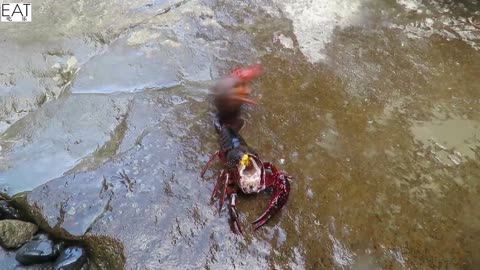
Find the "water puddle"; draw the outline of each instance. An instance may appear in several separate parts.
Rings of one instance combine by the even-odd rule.
[[[438,161],[445,165],[458,165],[467,160],[473,160],[478,158],[478,151],[480,147],[480,122],[463,118],[456,116],[444,120],[420,121],[415,121],[411,127],[411,131],[414,137],[418,142],[422,143],[424,148],[430,150]]]

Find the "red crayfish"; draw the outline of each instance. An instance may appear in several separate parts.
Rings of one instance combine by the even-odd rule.
[[[236,208],[237,194],[240,191],[245,194],[255,194],[266,190],[270,190],[272,194],[268,207],[256,220],[252,222],[254,231],[263,225],[283,207],[287,202],[290,190],[290,176],[284,172],[278,171],[272,163],[268,162],[263,162],[255,151],[249,147],[243,138],[239,135],[238,131],[243,125],[243,120],[240,126],[230,123],[237,123],[231,119],[238,120],[239,112],[241,103],[230,103],[227,109],[222,107],[230,96],[241,95],[241,100],[245,100],[249,93],[248,84],[249,80],[259,75],[261,71],[258,66],[237,70],[232,73],[232,76],[240,79],[233,89],[226,89],[231,93],[217,93],[216,102],[218,113],[214,125],[219,137],[220,149],[212,155],[201,173],[202,178],[206,171],[212,164],[217,155],[224,164],[224,168],[220,173],[211,196],[212,201],[220,192],[219,203],[219,211],[221,211],[226,196],[227,199],[230,219],[229,219],[231,230],[235,233],[239,232],[243,234],[242,229],[238,220],[238,213]],[[222,103],[219,98],[224,99]],[[238,100],[235,96],[234,99]]]

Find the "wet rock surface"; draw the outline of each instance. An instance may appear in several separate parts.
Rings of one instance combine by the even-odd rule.
[[[53,266],[53,270],[80,270],[85,263],[86,259],[86,254],[84,249],[80,247],[69,247],[65,249],[64,249]]]
[[[23,198],[24,194],[19,196],[2,201],[2,216],[0,216],[0,238],[3,247],[0,247],[0,269],[11,270],[15,269],[46,270],[54,269],[54,261],[57,265],[61,265],[60,269],[80,269],[84,264],[86,270],[89,266],[85,264],[86,258],[86,254],[84,249],[80,247],[73,247],[75,252],[70,256],[65,256],[63,252],[65,248],[65,242],[59,240],[55,243],[51,240],[49,235],[42,232],[35,234],[39,227],[33,223],[10,219],[4,219],[5,217],[30,219],[23,211],[25,209],[18,209],[13,206],[18,199]],[[62,258],[56,258],[63,254]],[[3,193],[2,196],[9,197]]]
[[[28,265],[44,263],[53,261],[59,254],[58,250],[54,248],[54,245],[52,241],[47,239],[40,239],[34,240],[29,242],[24,245],[17,251],[15,259],[24,265]]]
[[[10,270],[15,268],[20,263],[15,260],[15,252],[13,251],[6,250],[0,247],[0,264],[2,268],[3,269]]]
[[[116,138],[112,135],[115,131],[121,134],[122,120],[128,108],[128,97],[124,95],[112,97],[100,95],[78,95],[66,100],[62,99],[53,101],[39,109],[36,113],[25,117],[18,121],[1,136],[5,143],[3,151],[7,153],[3,157],[3,165],[9,168],[0,172],[0,183],[6,179],[15,179],[15,186],[11,187],[10,182],[3,185],[4,190],[14,193],[23,191],[33,184],[40,183],[59,176],[77,165],[83,167],[91,166],[92,160],[100,162],[104,159],[109,157],[115,153]],[[93,126],[90,121],[96,122]],[[67,117],[68,121],[62,120]],[[43,121],[50,118],[48,122]],[[78,163],[79,158],[82,162]]]
[[[244,58],[253,55],[245,48],[253,49],[246,31],[226,31],[214,18],[214,12],[210,4],[194,1],[178,1],[178,8],[173,1],[165,1],[148,8],[138,9],[138,2],[131,5],[118,7],[128,14],[123,20],[126,24],[115,24],[113,29],[90,33],[87,26],[86,31],[60,47],[46,48],[33,41],[34,50],[39,52],[39,57],[44,56],[51,67],[42,65],[38,72],[44,74],[48,80],[68,80],[66,87],[68,93],[64,95],[52,95],[40,106],[28,110],[36,113],[24,113],[16,121],[9,121],[8,128],[0,136],[0,187],[10,195],[33,188],[68,172],[97,167],[115,154],[117,143],[121,142],[130,95],[124,92],[135,92],[150,88],[162,89],[177,85],[190,84],[196,85],[195,91],[201,91],[203,81],[211,80],[218,72],[214,59],[228,56]],[[55,36],[51,39],[64,39],[62,28],[47,34]],[[48,1],[43,3],[48,11],[62,8]],[[226,44],[232,44],[233,54],[223,49]],[[49,17],[42,17],[46,24]],[[19,91],[11,90],[14,95]],[[33,49],[29,46],[23,50]],[[23,70],[22,65],[17,68]]]
[[[20,212],[15,208],[9,205],[7,201],[3,200],[0,200],[0,220],[7,219],[22,219],[22,216]]]
[[[52,263],[42,263],[44,264],[30,265],[27,266],[23,265],[18,265],[13,268],[13,270],[51,270],[53,266]]]
[[[103,1],[94,7],[82,1],[44,1],[40,1],[35,23],[12,28],[0,23],[5,38],[0,55],[6,60],[0,71],[0,188],[8,194],[33,189],[21,205],[44,231],[59,239],[81,241],[96,269],[265,269],[477,269],[480,264],[480,222],[478,196],[479,156],[479,52],[480,32],[465,20],[479,21],[479,1],[333,1],[126,1]],[[243,136],[260,155],[295,176],[287,207],[261,230],[241,238],[230,233],[225,212],[218,215],[208,200],[219,164],[202,179],[197,175],[211,153],[218,148],[205,96],[212,81],[238,66],[259,61],[265,66],[265,75],[252,86],[261,106],[249,108]],[[267,196],[239,197],[240,221],[246,225],[262,211],[268,200]],[[61,24],[50,19],[54,15],[63,19]],[[14,254],[8,251],[5,259],[8,264]]]
[[[188,134],[184,127],[178,125],[183,117],[196,117],[185,112],[185,99],[180,97],[171,99],[172,92],[153,92],[147,95],[138,95],[133,104],[142,107],[142,111],[132,111],[128,117],[139,117],[134,114],[151,109],[154,125],[146,128],[142,133],[137,145],[93,172],[83,172],[53,180],[43,186],[42,191],[34,190],[27,198],[27,203],[31,205],[35,204],[37,208],[32,210],[40,215],[34,217],[41,222],[46,221],[51,233],[74,239],[84,239],[89,247],[94,263],[106,269],[122,267],[124,262],[127,269],[148,265],[152,268],[163,268],[171,266],[170,260],[182,259],[186,266],[197,268],[204,264],[196,258],[204,253],[208,232],[200,229],[206,225],[227,232],[229,227],[220,222],[211,224],[199,219],[197,226],[189,226],[184,220],[194,221],[197,217],[198,205],[187,205],[181,202],[209,193],[209,185],[196,185],[191,179],[198,179],[198,175],[192,166],[184,167],[193,160],[204,157],[185,145],[182,137]],[[191,252],[186,247],[190,245],[199,245],[197,256],[186,256]],[[164,240],[162,235],[174,234],[175,240]],[[161,118],[162,125],[170,123],[168,130],[156,125]],[[137,252],[146,248],[160,251],[151,253]],[[53,203],[62,205],[62,210],[49,207]],[[213,217],[214,211],[207,208],[205,214]],[[59,216],[62,212],[66,213],[59,223]],[[142,224],[142,230],[136,230],[137,224]],[[53,202],[50,194],[58,194]],[[152,102],[156,100],[161,100],[167,104]],[[125,163],[132,164],[129,168],[123,167]],[[145,231],[150,231],[150,236],[145,235]],[[133,219],[137,222],[126,222]]]
[[[38,228],[35,224],[27,222],[16,220],[0,220],[0,245],[6,248],[17,248],[19,247],[32,238],[33,235],[37,232]]]

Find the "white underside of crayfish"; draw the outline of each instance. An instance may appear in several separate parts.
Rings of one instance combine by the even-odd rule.
[[[244,234],[240,225],[239,216],[236,208],[237,200],[237,192],[248,194],[256,194],[266,190],[271,193],[271,197],[267,207],[259,217],[252,222],[253,232],[262,226],[281,210],[286,203],[290,192],[289,176],[286,172],[278,171],[276,167],[271,163],[262,161],[235,130],[228,126],[215,125],[219,134],[220,150],[215,152],[210,158],[200,174],[202,178],[209,167],[213,164],[215,157],[219,157],[224,163],[224,168],[219,174],[211,195],[211,200],[217,197],[219,198],[218,210],[220,213],[225,199],[228,201],[229,221],[232,232]]]
[[[239,173],[240,177],[239,185],[242,191],[246,194],[257,193],[264,189],[262,181],[262,164],[257,164],[257,160],[253,158],[249,158],[249,166],[241,165],[238,168]]]

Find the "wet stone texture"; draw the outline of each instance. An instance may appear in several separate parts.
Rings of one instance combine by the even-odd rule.
[[[0,249],[0,259],[2,267],[2,268],[7,269],[15,269],[16,266],[20,264],[20,263],[15,260],[15,252],[13,251],[8,251],[1,248]]]
[[[18,248],[31,239],[33,235],[37,232],[38,228],[35,224],[27,222],[16,220],[0,220],[0,245],[5,248]]]
[[[20,25],[22,36],[3,23],[0,27],[4,34],[1,56],[13,54],[24,61],[7,61],[0,69],[0,189],[10,195],[31,189],[24,199],[16,200],[42,229],[61,239],[84,243],[93,269],[469,269],[480,268],[480,156],[480,31],[467,21],[480,22],[480,1],[329,1],[325,0],[219,1],[104,1],[95,8],[83,1],[58,1],[40,0],[36,24]],[[240,237],[229,232],[226,210],[218,214],[208,198],[221,166],[217,164],[202,180],[198,174],[212,152],[218,148],[205,95],[213,81],[235,67],[261,61],[265,73],[253,86],[258,106],[248,108],[243,136],[258,153],[295,177],[287,206],[260,231]],[[269,195],[239,196],[240,221],[247,227],[265,207]],[[12,254],[4,252],[5,261],[8,265]],[[54,13],[63,23],[51,21]]]
[[[198,259],[207,256],[211,247],[210,238],[227,247],[232,245],[233,235],[229,235],[225,217],[214,216],[214,208],[207,207],[210,185],[200,179],[194,163],[198,160],[205,160],[207,156],[199,151],[200,141],[189,135],[194,132],[181,123],[186,119],[194,120],[199,117],[192,115],[186,110],[187,100],[180,98],[172,98],[173,92],[159,94],[139,95],[134,103],[138,106],[151,107],[162,106],[154,117],[162,117],[161,126],[156,124],[145,129],[135,147],[123,153],[94,172],[82,172],[53,180],[30,193],[27,198],[27,203],[33,206],[32,213],[41,213],[35,217],[41,225],[45,219],[45,228],[50,228],[51,232],[66,238],[85,240],[89,245],[94,257],[94,262],[103,267],[119,267],[124,259],[127,270],[145,266],[154,269],[174,267],[200,268],[207,262]],[[109,250],[96,250],[97,245],[102,245],[106,237],[116,244],[109,244]],[[152,100],[161,100],[163,105],[156,104],[148,105]],[[227,236],[217,240],[218,233]],[[196,148],[191,148],[190,143],[195,141]],[[252,253],[238,256],[251,257]],[[196,198],[202,198],[202,202],[195,202]],[[97,257],[102,252],[111,253]],[[251,258],[244,261],[255,262]],[[58,209],[50,205],[59,205]],[[129,117],[136,117],[132,112]],[[107,261],[112,259],[121,261]]]
[[[54,250],[54,245],[52,241],[47,239],[40,239],[34,240],[29,242],[24,245],[17,251],[16,256],[16,260],[20,262],[24,265],[29,265],[42,263],[52,261],[58,256],[58,250]]]
[[[59,257],[53,266],[53,270],[72,270],[81,269],[84,264],[86,260],[86,254],[84,249],[79,247],[76,247],[72,246],[74,247],[69,247],[62,251]]]
[[[112,134],[116,131],[121,134],[122,122],[128,108],[128,96],[120,95],[111,97],[104,95],[78,95],[65,99],[60,99],[52,101],[41,108],[34,114],[30,114],[13,124],[3,135],[3,149],[4,153],[2,163],[4,170],[0,171],[0,182],[4,183],[4,190],[12,194],[22,191],[51,179],[59,176],[76,165],[79,159],[85,159],[83,164],[88,162],[92,157],[107,158],[114,153],[115,138]],[[16,182],[5,181],[16,178]]]

